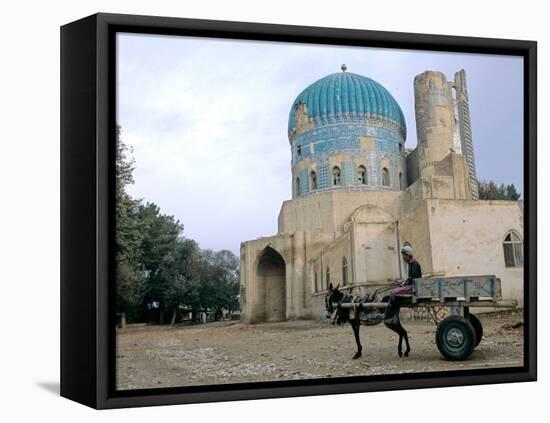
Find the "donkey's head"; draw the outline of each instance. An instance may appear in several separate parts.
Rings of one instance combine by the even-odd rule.
[[[325,317],[330,317],[333,313],[335,311],[336,305],[342,299],[344,295],[338,290],[339,284],[335,288],[330,282],[325,298]]]
[[[325,317],[329,319],[333,325],[335,323],[339,324],[344,323],[348,320],[349,316],[349,310],[340,308],[339,305],[345,298],[347,296],[339,290],[339,284],[335,287],[330,283],[325,299]]]

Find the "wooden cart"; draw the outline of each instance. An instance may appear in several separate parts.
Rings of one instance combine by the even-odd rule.
[[[501,280],[493,275],[481,275],[477,276],[439,277],[420,278],[413,281],[413,294],[395,297],[401,307],[410,308],[442,306],[449,308],[450,314],[438,324],[436,331],[436,343],[440,352],[447,360],[463,360],[469,357],[477,345],[481,342],[483,335],[483,327],[478,317],[470,312],[471,308],[487,307],[492,308],[510,308],[517,307],[517,300],[501,300]],[[360,309],[360,319],[371,319],[375,324],[381,322],[381,313],[389,303],[383,300],[379,302],[346,303],[340,305],[345,308]]]

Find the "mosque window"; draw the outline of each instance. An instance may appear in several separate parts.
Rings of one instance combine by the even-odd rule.
[[[359,166],[357,171],[358,179],[358,183],[361,184],[367,184],[367,176],[366,169],[363,165]]]
[[[296,196],[299,196],[300,194],[300,178],[298,178],[300,177],[296,178],[295,187],[295,192]]]
[[[332,173],[333,175],[333,184],[334,186],[341,185],[341,171],[339,167],[335,166],[333,169]]]
[[[311,171],[310,175],[311,183],[311,188],[312,190],[316,190],[317,188],[317,176],[315,171]]]
[[[382,185],[385,186],[389,187],[390,185],[390,176],[389,171],[385,166],[382,170]]]
[[[315,291],[317,292],[319,291],[318,280],[318,275],[316,270],[314,273],[314,283]]]
[[[399,189],[402,190],[403,190],[403,177],[402,172],[399,172]]]
[[[297,147],[297,156],[300,157],[302,156],[302,147],[303,146],[299,145]]]
[[[348,283],[348,265],[347,258],[344,256],[342,260],[342,282],[345,287]]]
[[[517,232],[513,231],[509,231],[506,235],[503,244],[505,263],[505,267],[523,267],[524,258],[523,251],[523,242],[520,236]]]
[[[328,288],[329,284],[330,286],[331,281],[330,276],[331,278],[330,269],[328,265],[327,264],[326,271],[326,287]]]
[[[403,144],[399,143],[399,152],[403,152]]]

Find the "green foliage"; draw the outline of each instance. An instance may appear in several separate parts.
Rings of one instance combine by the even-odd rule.
[[[126,187],[134,182],[133,173],[135,163],[132,157],[132,150],[126,146],[121,136],[121,130],[117,127],[116,170],[116,276],[117,312],[128,314],[133,321],[145,318],[152,304],[158,307],[161,317],[167,310],[174,314],[181,307],[197,311],[206,309],[214,311],[223,309],[232,310],[238,306],[239,281],[239,260],[231,251],[224,250],[217,252],[209,250],[201,250],[195,241],[183,237],[183,225],[172,216],[161,213],[160,209],[156,204],[133,199],[126,191]]]
[[[502,184],[498,185],[493,181],[479,181],[479,196],[480,200],[508,200],[515,201],[519,200],[521,195],[517,191],[513,183],[508,185]]]
[[[116,244],[115,248],[117,285],[116,290],[116,303],[118,312],[127,312],[142,303],[146,291],[145,276],[140,268],[142,233],[138,217],[139,202],[132,199],[125,191],[125,187],[133,182],[134,161],[131,157],[131,151],[122,140],[120,127],[117,127],[116,170]]]
[[[231,310],[235,308],[238,304],[239,282],[239,259],[231,252],[227,250],[216,252],[209,250],[203,250],[201,253],[199,269],[200,284],[199,295],[199,301],[202,306],[214,309],[223,308]]]
[[[125,186],[134,183],[133,174],[135,167],[135,161],[132,156],[133,150],[125,144],[122,138],[122,132],[121,127],[117,125],[116,134],[116,185],[117,193],[124,190]]]

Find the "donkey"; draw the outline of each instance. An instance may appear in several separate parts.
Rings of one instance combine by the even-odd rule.
[[[408,357],[411,350],[409,343],[408,334],[400,322],[399,315],[400,310],[399,303],[391,305],[394,309],[393,318],[382,320],[384,309],[379,308],[367,309],[362,307],[362,303],[375,302],[388,302],[389,296],[381,297],[381,293],[392,288],[383,288],[375,291],[362,298],[352,296],[351,290],[344,294],[338,289],[339,285],[333,287],[331,282],[325,299],[325,316],[331,319],[331,323],[340,325],[347,322],[352,326],[357,346],[357,351],[352,358],[357,360],[362,354],[362,346],[360,340],[359,333],[360,325],[370,326],[379,324],[383,321],[385,326],[397,333],[399,335],[398,348],[398,353],[399,357]],[[350,303],[356,303],[357,307],[353,309],[339,307],[343,302]],[[406,348],[403,353],[402,346],[403,340],[405,340]]]

